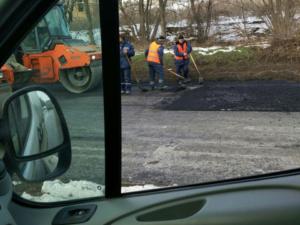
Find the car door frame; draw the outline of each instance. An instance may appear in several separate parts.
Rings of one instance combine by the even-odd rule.
[[[159,190],[153,190],[136,193],[121,194],[122,148],[121,111],[120,78],[114,75],[120,73],[119,64],[119,23],[118,0],[100,0],[100,18],[103,61],[102,60],[103,70],[103,88],[104,108],[105,130],[105,196],[106,200],[118,198],[134,197],[144,195],[171,192],[176,190],[181,191],[200,189],[200,188],[221,187],[224,185],[234,185],[239,184],[244,185],[248,182],[262,181],[266,179],[268,182],[272,179],[282,178],[300,175],[300,170],[298,169],[256,176],[219,181],[202,184],[195,184],[182,187],[172,187]],[[0,30],[10,30],[10,32],[6,35],[0,33],[0,52],[3,53],[0,58],[0,63],[4,63],[13,51],[16,45],[20,43],[22,39],[28,32],[29,28],[28,24],[35,25],[39,20],[57,1],[35,0],[18,0],[15,8],[15,12],[5,20],[10,21],[6,24],[0,23]],[[93,198],[74,200],[65,202],[45,203],[34,203],[25,200],[15,194],[13,200],[18,204],[32,208],[51,208],[61,206],[71,205],[95,201],[97,201],[104,198]],[[19,15],[18,19],[12,17]]]
[[[105,57],[102,58],[103,89],[104,104],[105,136],[105,194],[106,198],[113,198],[121,196],[122,156],[122,139],[121,116],[121,106],[120,83],[120,67],[115,65],[120,65],[119,38],[119,21],[118,0],[99,0],[100,4],[100,17],[102,48],[102,53]]]

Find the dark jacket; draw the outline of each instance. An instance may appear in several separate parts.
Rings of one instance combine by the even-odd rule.
[[[177,42],[176,43],[173,48],[175,56],[183,57],[184,55],[183,53],[179,53],[177,45],[181,43]],[[190,54],[192,51],[192,47],[190,43],[186,41],[182,44],[183,45],[185,43],[187,43],[187,54]],[[185,61],[183,60],[175,60],[178,61]],[[188,58],[187,60],[189,60]]]
[[[128,60],[131,61],[131,56],[132,58],[135,54],[135,51],[133,45],[127,41],[125,41],[120,43],[120,68],[123,69],[127,69],[131,67],[130,62],[129,64]],[[123,51],[125,49],[123,48],[128,48],[127,58]]]
[[[165,46],[161,45],[158,50],[159,58],[160,60],[160,64],[163,65],[163,61],[164,51],[164,47]],[[145,56],[147,59],[148,56],[149,48],[145,50]]]

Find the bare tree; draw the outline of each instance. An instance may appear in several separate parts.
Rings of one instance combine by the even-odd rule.
[[[145,27],[146,25],[147,40],[149,40],[149,38],[151,31],[151,14],[152,4],[152,0],[147,0],[146,4],[145,15],[146,19],[146,22]]]
[[[88,33],[90,41],[91,44],[95,44],[96,43],[94,38],[93,29],[93,22],[88,0],[84,0],[84,3],[85,9],[88,25]]]
[[[166,35],[166,30],[167,26],[166,17],[166,11],[167,1],[169,0],[159,0],[159,11],[158,9],[155,18],[156,18],[150,39],[150,40],[154,40],[157,35],[158,31],[159,25],[161,25],[162,33],[165,37]]]
[[[145,14],[146,16],[144,4],[144,0],[139,0],[138,6],[139,12],[139,17],[140,27],[139,34],[141,38],[142,41],[146,41],[147,39],[145,24],[146,20]]]
[[[232,5],[232,9],[237,9],[238,11],[238,15],[242,18],[242,22],[243,26],[241,29],[238,25],[238,29],[241,30],[242,35],[247,38],[248,41],[250,38],[250,37],[247,24],[247,13],[249,9],[247,9],[247,2],[250,2],[246,0],[237,0],[230,3]]]
[[[191,8],[192,19],[192,23],[196,23],[197,33],[197,39],[199,42],[204,41],[208,38],[209,33],[211,24],[213,8],[213,0],[204,1],[190,0]]]
[[[167,0],[159,0],[159,10],[160,8],[159,12],[160,10],[161,24],[162,33],[165,37],[166,35],[166,29],[167,25],[166,18],[166,10]]]
[[[71,23],[73,20],[73,13],[75,5],[77,2],[77,0],[64,0],[64,13],[68,23]]]
[[[155,38],[157,34],[159,29],[159,24],[162,28],[162,32],[165,36],[166,32],[167,23],[166,18],[166,12],[167,0],[161,0],[157,1],[149,0],[141,0],[129,1],[119,0],[119,6],[121,19],[124,25],[130,26],[130,30],[135,40],[139,40],[142,42],[146,42]]]
[[[131,33],[134,39],[137,40],[138,40],[138,33],[137,35],[138,29],[136,23],[134,20],[132,15],[129,15],[128,11],[125,9],[129,7],[124,6],[123,1],[124,0],[119,0],[119,8],[124,19],[126,24],[127,24],[131,31]],[[132,14],[131,12],[130,14]]]
[[[296,22],[295,17],[297,6],[299,6],[299,0],[264,0],[260,1],[250,0],[251,6],[259,15],[265,22],[271,31],[275,39],[287,39],[292,37],[295,33]]]
[[[204,36],[206,40],[208,38],[211,26],[212,19],[213,15],[213,0],[209,0],[207,3],[206,10],[206,23]]]
[[[154,27],[153,29],[149,40],[154,40],[157,35],[158,29],[160,24],[161,18],[159,10],[157,13],[155,22]]]

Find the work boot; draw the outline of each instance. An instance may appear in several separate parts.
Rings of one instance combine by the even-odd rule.
[[[181,80],[179,81],[178,82],[178,86],[181,87],[185,87],[186,86],[182,80]]]
[[[185,78],[184,81],[185,85],[186,84],[191,82],[191,78]]]
[[[155,90],[155,82],[154,81],[150,81],[150,87],[152,91]]]
[[[164,90],[168,89],[168,86],[167,85],[163,85],[159,87],[159,90],[163,91]]]
[[[159,80],[159,90],[164,90],[168,88],[168,87],[169,86],[165,85],[163,80]]]
[[[201,85],[204,83],[204,79],[201,77],[199,77],[198,83]]]
[[[130,95],[131,93],[132,88],[131,87],[131,83],[127,83],[125,87],[125,93],[126,95]]]

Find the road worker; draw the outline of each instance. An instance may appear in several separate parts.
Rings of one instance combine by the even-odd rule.
[[[149,47],[145,52],[146,62],[147,60],[149,68],[149,72],[150,86],[153,91],[157,85],[155,85],[156,81],[156,75],[158,75],[158,88],[161,90],[165,89],[168,86],[165,86],[164,81],[163,57],[164,55],[164,47],[165,37],[163,36],[159,36],[156,40],[151,43]]]
[[[190,43],[186,41],[183,35],[179,35],[178,40],[175,44],[173,48],[175,57],[175,59],[176,73],[184,77],[185,78],[184,82],[186,83],[191,81],[190,77],[189,76],[189,66],[190,62],[189,55],[192,51],[192,47]]]
[[[121,94],[127,94],[127,95],[131,94],[131,85],[132,87],[131,78],[131,58],[135,55],[135,51],[133,46],[130,42],[126,40],[126,38],[124,34],[121,34],[120,37],[120,69],[121,89]]]

